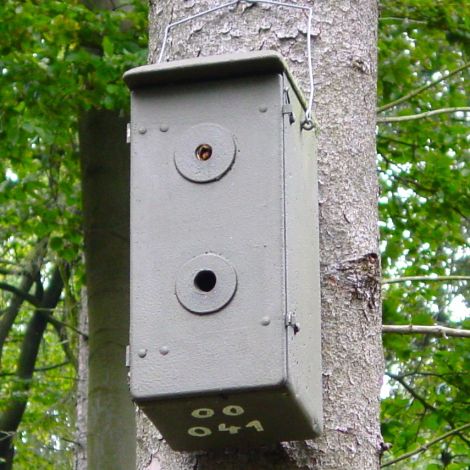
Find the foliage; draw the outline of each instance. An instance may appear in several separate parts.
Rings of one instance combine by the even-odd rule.
[[[130,1],[125,8],[92,11],[78,0],[60,1],[4,0],[0,6],[0,99],[2,103],[0,118],[0,172],[5,176],[0,185],[0,282],[19,288],[36,297],[50,285],[55,266],[60,268],[65,287],[52,314],[65,325],[48,323],[34,367],[36,371],[28,389],[16,373],[26,329],[34,317],[35,307],[26,301],[21,301],[1,352],[0,415],[20,397],[29,397],[29,404],[14,442],[17,453],[15,468],[71,468],[74,434],[74,396],[76,376],[73,355],[76,345],[77,305],[83,280],[80,193],[77,128],[81,112],[93,107],[127,111],[128,97],[120,77],[125,69],[145,62],[146,1]],[[380,205],[384,277],[470,274],[470,254],[468,248],[470,205],[470,171],[468,167],[468,113],[454,112],[417,120],[380,124],[378,134],[379,173],[382,186]],[[438,108],[463,107],[467,105],[465,84],[470,68],[465,69],[387,110],[381,107],[469,63],[470,7],[462,1],[416,0],[382,1],[379,38],[379,117],[404,116]],[[467,340],[385,334],[384,339],[389,392],[383,403],[383,432],[385,441],[394,444],[383,460],[391,460],[470,420],[468,408],[469,383],[464,374],[470,367]],[[468,283],[407,282],[384,287],[384,324],[441,324],[469,329],[469,321],[453,318],[457,298],[470,305]],[[389,468],[468,468],[468,437],[453,435],[426,451]],[[0,333],[8,310],[19,299],[17,294],[0,287]],[[23,271],[33,272],[36,262],[40,273],[29,282]]]
[[[29,399],[29,405],[14,440],[16,449],[15,468],[71,468],[74,437],[75,353],[78,335],[70,326],[77,327],[77,306],[83,279],[80,177],[77,130],[80,114],[92,107],[127,111],[128,96],[121,79],[122,71],[145,61],[146,31],[146,1],[128,2],[124,9],[92,11],[79,1],[33,1],[5,0],[0,6],[0,99],[2,106],[0,117],[0,171],[3,177],[0,187],[0,232],[1,236],[0,273],[0,332],[7,336],[1,347],[0,421],[23,399]],[[32,380],[21,375],[21,358],[28,349],[22,344],[28,325],[32,324],[36,308],[26,301],[19,301],[22,294],[4,290],[11,285],[38,299],[44,289],[48,289],[55,266],[60,268],[64,287],[58,305],[47,313],[66,325],[48,322],[38,354],[30,358],[36,371]],[[36,263],[38,274],[28,283],[32,268]],[[8,308],[12,311],[13,322],[6,321]],[[47,247],[39,255],[33,255],[42,244]],[[8,434],[0,434],[0,440],[7,440]]]
[[[382,191],[380,202],[383,276],[470,275],[469,227],[470,207],[470,170],[468,164],[468,113],[456,112],[437,115],[430,118],[380,125],[378,137],[379,168]],[[464,69],[392,108],[384,109],[378,116],[405,116],[433,109],[468,106],[468,90],[469,68],[464,67],[469,62],[470,4],[463,2],[440,2],[424,0],[415,1],[382,1],[379,42],[379,108],[460,68]],[[468,402],[470,384],[464,374],[469,368],[468,340],[457,338],[450,339],[399,335],[383,335],[390,393],[383,403],[383,436],[393,446],[385,461],[423,445],[433,437],[470,421]],[[464,300],[457,295],[466,293],[466,283],[408,282],[387,286],[384,292],[383,315],[385,324],[442,324],[447,326],[469,328],[469,320],[463,320]],[[430,448],[427,452],[389,468],[468,468],[469,439],[468,434],[449,438]],[[460,320],[452,313],[460,303]]]

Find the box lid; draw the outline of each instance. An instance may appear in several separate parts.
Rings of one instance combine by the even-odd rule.
[[[301,91],[290,72],[282,56],[274,51],[257,51],[253,52],[233,53],[221,55],[194,58],[141,66],[131,69],[124,74],[123,78],[128,87],[132,90],[150,86],[165,85],[222,79],[273,73],[285,73],[304,108],[306,108],[306,101]]]

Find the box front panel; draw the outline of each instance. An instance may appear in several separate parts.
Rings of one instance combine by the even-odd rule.
[[[249,78],[138,90],[133,93],[131,137],[132,145],[131,181],[131,390],[135,398],[165,397],[250,388],[261,388],[282,382],[286,376],[284,309],[283,201],[282,184],[282,122],[281,115],[282,77],[273,75]]]

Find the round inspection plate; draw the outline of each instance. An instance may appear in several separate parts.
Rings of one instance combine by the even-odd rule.
[[[179,173],[188,180],[199,183],[204,183],[220,179],[231,167],[234,162],[236,151],[236,146],[232,134],[225,128],[216,124],[208,123],[203,123],[191,127],[184,132],[178,140],[174,155],[174,162]]]
[[[218,311],[224,307],[230,302],[234,295],[237,287],[237,276],[235,271],[229,262],[220,256],[212,253],[208,253],[197,256],[185,263],[180,269],[177,275],[176,284],[176,294],[181,305],[191,312],[199,314],[206,314]]]

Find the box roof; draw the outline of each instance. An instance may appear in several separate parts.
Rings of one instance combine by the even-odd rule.
[[[305,109],[306,102],[304,97],[281,55],[273,51],[256,51],[186,59],[156,64],[146,65],[131,69],[124,74],[123,78],[128,87],[133,90],[149,86],[194,82],[275,73],[285,73],[289,80],[293,89],[298,96]]]

